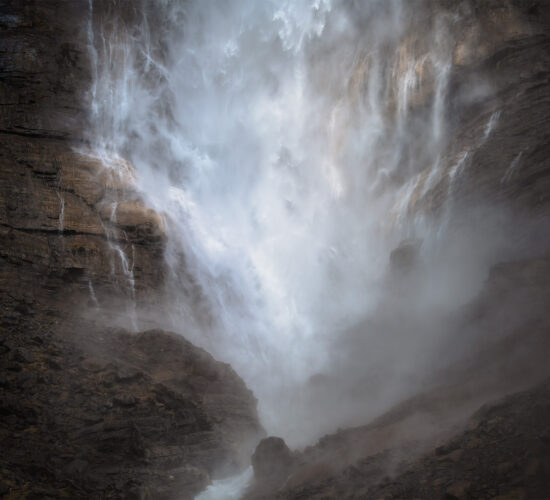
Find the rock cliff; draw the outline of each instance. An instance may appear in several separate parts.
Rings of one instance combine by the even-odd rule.
[[[547,2],[515,0],[501,1],[474,1],[460,3],[442,2],[439,7],[444,12],[448,6],[453,13],[457,8],[461,15],[449,34],[450,38],[455,39],[450,70],[450,94],[447,99],[450,139],[442,154],[437,172],[432,165],[427,165],[414,180],[414,188],[410,192],[408,209],[413,216],[423,213],[432,215],[445,213],[445,204],[452,203],[460,208],[455,212],[467,212],[492,203],[506,205],[506,209],[532,216],[543,216],[548,214],[548,190],[549,182],[545,146],[548,142],[548,59],[550,55],[550,9]],[[425,102],[432,97],[434,90],[427,75],[419,75],[422,84],[416,88],[423,95],[409,102],[414,112],[420,113]],[[420,33],[416,33],[416,37],[406,43],[407,51],[418,51]]]
[[[0,301],[1,305],[0,334],[0,439],[3,451],[0,468],[0,497],[18,498],[191,498],[213,478],[233,473],[242,468],[262,430],[258,422],[255,399],[231,368],[174,334],[156,330],[137,333],[105,326],[106,311],[153,302],[164,281],[164,217],[146,207],[137,190],[132,166],[117,158],[99,158],[92,154],[84,137],[87,125],[86,94],[91,78],[86,36],[88,2],[68,0],[28,1],[0,1]]]
[[[146,289],[151,290],[162,282],[163,264],[162,253],[164,234],[162,217],[146,208],[137,193],[131,165],[117,159],[106,160],[92,156],[84,140],[86,127],[85,93],[89,85],[90,73],[85,34],[87,2],[52,2],[2,2],[1,83],[2,111],[0,121],[2,149],[0,190],[1,194],[0,225],[3,240],[2,255],[5,264],[2,268],[2,305],[12,310],[41,293],[44,300],[61,293],[75,302],[81,299],[75,296],[108,292],[129,297]]]

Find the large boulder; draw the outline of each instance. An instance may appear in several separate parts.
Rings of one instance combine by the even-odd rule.
[[[259,479],[279,478],[289,472],[293,464],[293,458],[292,453],[282,438],[272,436],[262,440],[258,445],[252,457],[252,463],[255,477]]]
[[[0,463],[0,485],[14,498],[130,498],[179,499],[192,498],[213,479],[235,474],[244,468],[255,444],[263,433],[258,421],[255,398],[233,370],[176,334],[155,330],[134,334],[124,330],[99,328],[94,323],[81,323],[70,325],[78,331],[69,332],[68,324],[47,335],[32,330],[14,331],[0,340],[0,359],[2,395],[0,399],[0,438],[4,444]],[[51,332],[52,325],[41,324]]]

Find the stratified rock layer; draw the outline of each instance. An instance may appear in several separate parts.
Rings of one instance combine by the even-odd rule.
[[[146,208],[137,192],[132,166],[117,158],[97,158],[92,155],[84,140],[87,123],[85,109],[91,77],[86,34],[89,5],[84,1],[52,0],[45,2],[4,1],[0,3],[2,37],[0,49],[0,231],[3,243],[0,248],[3,264],[0,271],[0,295],[5,313],[12,314],[17,307],[28,307],[32,301],[57,301],[57,307],[69,301],[71,306],[102,292],[133,299],[145,290],[150,291],[162,283],[164,268],[162,254],[165,237],[163,218]]]
[[[113,157],[106,163],[90,155],[84,136],[87,125],[84,101],[91,78],[85,29],[89,3],[85,0],[0,0],[0,301],[1,305],[0,372],[0,494],[12,498],[151,498],[190,497],[214,477],[236,471],[254,440],[260,435],[253,398],[233,371],[177,336],[156,330],[135,334],[77,318],[72,309],[87,302],[99,320],[106,300],[147,298],[163,282],[163,217],[145,208],[135,188],[131,166]],[[449,438],[449,427],[481,397],[518,388],[498,386],[520,377],[525,385],[540,379],[545,373],[549,349],[547,304],[550,269],[547,257],[495,266],[484,292],[449,329],[459,349],[471,335],[479,349],[464,358],[468,362],[442,373],[441,379],[453,381],[410,399],[368,426],[328,436],[299,456],[265,493],[268,498],[461,497],[548,497],[548,384],[479,411],[470,427]],[[506,204],[529,217],[548,214],[548,191],[550,8],[543,0],[470,0],[468,13],[459,24],[461,37],[454,51],[449,101],[452,141],[442,155],[440,171],[432,177],[429,164],[421,174],[406,207],[409,213],[445,214],[448,202],[462,207],[486,202]],[[434,94],[429,85],[416,89],[410,101],[411,112],[421,112]],[[492,88],[485,97],[469,98],[480,82]],[[423,32],[404,42],[403,55],[411,53]],[[429,68],[421,68],[424,82],[430,82]],[[457,5],[451,0],[439,3],[442,8]],[[433,433],[434,421],[444,434]]]

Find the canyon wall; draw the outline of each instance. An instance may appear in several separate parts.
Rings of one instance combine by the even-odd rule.
[[[0,399],[2,457],[0,461],[0,496],[10,498],[191,498],[212,479],[239,471],[246,463],[251,447],[262,432],[256,415],[256,400],[233,370],[176,335],[157,330],[134,334],[136,304],[153,304],[163,284],[165,231],[163,216],[145,207],[136,188],[134,168],[122,159],[96,157],[87,142],[91,66],[88,40],[89,2],[55,0],[22,2],[0,1],[0,292],[1,314],[0,359],[2,392]],[[117,318],[130,330],[112,328]]]
[[[86,34],[88,4],[84,2],[59,2],[31,3],[4,2],[2,20],[2,112],[1,116],[2,164],[2,191],[1,222],[3,241],[3,305],[12,312],[31,305],[33,295],[40,295],[42,300],[54,299],[55,309],[68,302],[69,309],[86,298],[93,302],[103,293],[129,297],[157,287],[163,282],[163,218],[145,207],[136,192],[132,167],[122,160],[110,160],[119,163],[115,166],[94,156],[85,141],[89,112],[87,108],[91,71]]]
[[[420,176],[409,201],[411,210],[441,210],[453,181],[452,192],[453,200],[462,210],[470,204],[506,204],[502,209],[531,217],[548,215],[548,170],[544,149],[548,141],[548,105],[547,90],[549,46],[550,8],[545,2],[510,1],[506,2],[467,2],[466,13],[456,27],[458,44],[454,47],[451,74],[451,93],[449,97],[451,133],[452,138],[441,157],[447,174],[430,178],[429,168]]]

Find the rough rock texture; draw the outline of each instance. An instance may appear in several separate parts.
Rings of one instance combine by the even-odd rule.
[[[292,454],[282,438],[272,436],[262,440],[258,445],[252,457],[252,463],[255,477],[264,479],[268,479],[274,477],[279,478],[286,475],[292,466],[293,462]]]
[[[70,145],[5,135],[0,161],[1,174],[0,189],[2,204],[0,208],[0,229],[4,243],[1,251],[5,265],[2,269],[3,289],[11,288],[11,300],[18,300],[13,294],[25,291],[23,280],[55,290],[63,288],[66,293],[68,284],[87,295],[91,286],[100,291],[129,295],[159,285],[162,281],[162,253],[164,237],[162,218],[139,202],[131,184],[131,169],[126,164],[128,179],[121,178],[119,171],[106,169],[99,160],[70,150]],[[134,202],[116,203],[121,196],[128,200],[135,198]]]
[[[132,166],[117,158],[98,158],[91,155],[84,139],[87,125],[84,109],[91,76],[86,38],[87,0],[1,0],[0,5],[0,443],[0,496],[9,498],[190,498],[213,478],[236,472],[243,466],[243,454],[248,458],[260,433],[254,398],[233,370],[176,335],[160,331],[149,331],[138,334],[105,327],[107,310],[134,307],[136,303],[151,302],[164,280],[164,218],[146,207],[137,192]],[[87,320],[80,317],[80,309],[89,309]]]
[[[0,494],[10,498],[145,498],[191,497],[210,479],[237,471],[260,432],[253,398],[233,371],[177,336],[157,330],[135,334],[101,325],[105,304],[116,300],[126,303],[147,298],[163,282],[163,217],[145,208],[135,187],[131,166],[111,157],[107,163],[90,155],[84,136],[88,124],[84,105],[91,76],[86,55],[86,0],[0,0],[0,427]],[[460,365],[441,368],[441,383],[406,401],[367,426],[338,432],[290,459],[284,443],[276,442],[283,465],[273,485],[259,477],[249,496],[267,498],[393,498],[428,497],[525,498],[548,497],[548,432],[549,392],[547,383],[479,411],[470,428],[456,427],[486,399],[523,389],[548,376],[550,260],[543,257],[494,266],[482,295],[450,321],[444,348],[464,349],[468,335],[476,338],[476,352],[463,351]],[[549,169],[550,4],[542,0],[471,0],[457,29],[458,42],[454,50],[448,111],[452,138],[441,159],[441,170],[433,177],[430,164],[420,172],[408,203],[409,214],[445,215],[449,204],[474,207],[482,200],[504,204],[528,218],[548,215]],[[423,113],[432,96],[434,80],[429,68],[419,67],[424,84],[410,99],[411,110]],[[90,305],[97,321],[80,319],[74,311],[79,304]],[[404,41],[403,56],[416,49],[422,30]],[[448,0],[437,3],[440,9],[454,9],[456,2]],[[491,91],[470,99],[485,84]]]
[[[366,494],[375,498],[447,498],[451,500],[467,498],[513,499],[530,498],[546,498],[548,494],[548,475],[550,471],[550,382],[545,383],[530,390],[508,397],[491,406],[484,406],[472,417],[467,430],[425,456],[416,463],[404,465],[393,478],[385,478],[379,486],[367,489]],[[352,498],[360,498],[362,491],[358,489]]]
[[[451,139],[441,158],[441,167],[436,175],[429,164],[419,176],[409,201],[410,213],[444,214],[445,205],[450,203],[463,209],[481,204],[506,202],[507,209],[532,216],[546,215],[548,210],[550,178],[548,164],[548,157],[550,102],[548,95],[550,48],[550,4],[540,0],[525,0],[489,1],[473,0],[461,3],[447,2],[451,9],[461,6],[462,20],[455,26],[457,43],[454,49],[450,80],[451,93],[447,100]]]
[[[2,394],[0,400],[2,456],[0,460],[0,493],[14,498],[191,498],[213,478],[234,473],[242,468],[261,430],[258,424],[255,399],[230,367],[215,361],[212,357],[175,334],[154,330],[136,334],[114,329],[98,329],[80,323],[72,326],[80,330],[61,337],[55,325],[39,330],[12,331],[2,337],[0,362]]]

